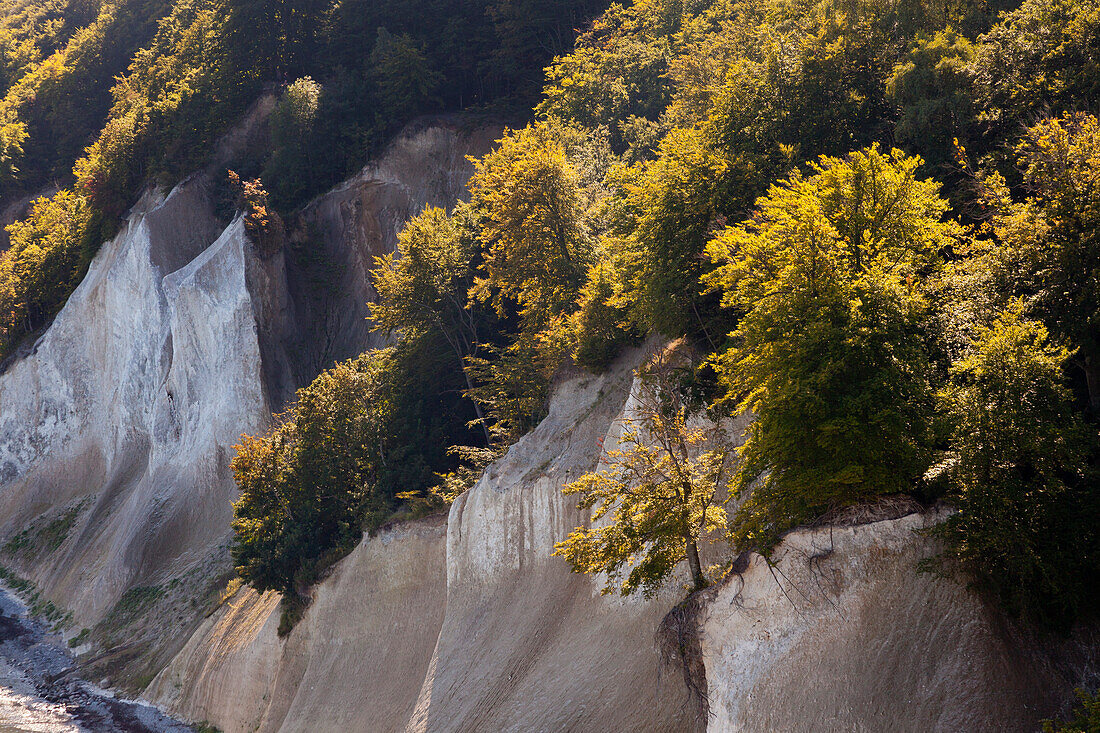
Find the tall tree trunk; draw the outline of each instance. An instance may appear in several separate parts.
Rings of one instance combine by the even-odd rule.
[[[472,404],[473,404],[479,424],[482,426],[486,443],[486,448],[492,448],[492,441],[481,406],[476,399],[470,398]],[[468,390],[472,391],[474,386],[463,363],[462,369]]]
[[[466,366],[466,357],[472,350],[469,343],[461,332],[461,326],[457,329],[458,333],[454,336],[443,325],[441,321],[437,322],[446,339],[457,357],[469,393],[475,389]],[[486,448],[492,448],[492,439],[480,403],[469,394],[465,395],[473,404],[478,421],[483,430]]]
[[[1094,347],[1090,348],[1086,346],[1083,350],[1085,351],[1083,368],[1085,373],[1090,407],[1093,412],[1100,412],[1100,354],[1097,354],[1098,349]]]
[[[697,591],[707,587],[708,584],[702,570],[696,541],[690,537],[686,537],[686,552],[690,570],[694,585],[693,590]]]

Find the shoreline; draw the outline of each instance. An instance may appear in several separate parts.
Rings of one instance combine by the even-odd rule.
[[[0,733],[71,733],[87,731],[97,733],[193,733],[193,727],[172,719],[150,703],[121,698],[80,678],[75,658],[59,634],[53,633],[42,624],[28,616],[26,607],[8,588],[0,586]]]

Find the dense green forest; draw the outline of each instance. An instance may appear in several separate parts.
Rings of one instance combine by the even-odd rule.
[[[182,0],[173,6],[25,7],[4,5],[0,170],[6,190],[31,191],[55,179],[62,188],[10,229],[12,246],[0,259],[0,303],[6,349],[50,319],[144,183],[168,184],[203,164],[211,142],[266,88],[279,91],[270,144],[239,166],[251,189],[284,214],[355,169],[404,121],[421,112],[490,107],[534,110],[477,163],[467,197],[449,212],[430,207],[406,225],[395,254],[377,260],[373,322],[394,344],[323,372],[267,435],[242,441],[232,465],[239,485],[234,556],[241,576],[257,588],[282,590],[292,609],[325,567],[385,521],[441,510],[543,416],[555,373],[567,362],[601,373],[623,349],[656,334],[675,344],[639,377],[652,387],[649,409],[606,470],[564,488],[611,523],[564,537],[557,551],[579,572],[608,572],[608,592],[653,591],[683,559],[701,589],[729,567],[701,568],[697,545],[721,536],[731,551],[770,553],[785,532],[853,505],[899,495],[957,510],[934,530],[944,549],[922,569],[961,578],[1012,615],[1044,628],[1064,630],[1100,609],[1100,235],[1100,4],[1093,0],[642,0],[624,5],[530,0],[275,3],[270,0]],[[698,411],[719,420],[748,411],[756,417],[737,451],[687,426]],[[113,88],[73,94],[117,75]]]
[[[0,7],[0,204],[56,186],[60,192],[36,200],[30,216],[10,230],[11,249],[0,262],[0,353],[6,353],[25,336],[46,324],[76,285],[101,242],[108,238],[147,182],[169,185],[206,164],[214,142],[265,89],[285,90],[273,121],[270,144],[238,161],[241,176],[263,175],[273,204],[288,212],[361,167],[385,139],[416,114],[461,109],[524,110],[537,100],[543,64],[572,44],[573,28],[599,9],[595,0],[485,0],[478,2],[428,0],[319,2],[258,0],[137,0],[114,3],[91,0],[5,0]]]

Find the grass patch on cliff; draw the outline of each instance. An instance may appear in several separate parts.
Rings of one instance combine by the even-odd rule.
[[[156,602],[164,593],[164,589],[160,586],[137,586],[127,591],[116,604],[102,622],[104,626],[123,626],[133,621],[141,614]]]
[[[21,577],[6,567],[0,565],[0,579],[22,599],[27,605],[30,615],[37,619],[44,621],[53,631],[59,631],[68,627],[73,623],[73,613],[61,607],[43,596],[33,581]]]
[[[224,544],[199,563],[168,576],[144,579],[127,591],[81,641],[86,651],[80,656],[81,675],[90,680],[108,680],[110,685],[132,695],[139,694],[179,650],[209,609],[214,608],[229,579],[226,569],[228,550]]]
[[[75,648],[86,642],[91,631],[88,627],[84,627],[78,634],[68,641],[68,646],[71,648]]]
[[[308,601],[295,596],[284,596],[280,607],[280,618],[277,630],[277,635],[281,638],[286,637],[293,629],[301,619],[309,605]]]
[[[0,552],[14,558],[27,559],[34,559],[44,554],[51,554],[57,551],[68,538],[78,519],[90,503],[90,499],[84,498],[52,515],[44,514],[36,518],[25,528],[13,536],[0,548]]]
[[[215,608],[220,606],[233,597],[234,597],[244,584],[244,580],[239,577],[233,577],[227,584],[224,590],[219,597]]]

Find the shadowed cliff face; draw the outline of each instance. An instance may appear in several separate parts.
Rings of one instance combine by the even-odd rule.
[[[501,134],[501,127],[493,124],[474,124],[460,117],[415,124],[388,146],[384,154],[360,173],[306,206],[290,223],[290,244],[287,248],[288,293],[294,304],[294,323],[277,341],[291,345],[286,374],[273,382],[281,397],[287,397],[285,388],[303,386],[332,363],[356,356],[366,349],[384,345],[384,337],[371,331],[368,303],[376,298],[369,274],[375,265],[375,258],[393,250],[403,224],[429,204],[449,208],[463,195],[473,168],[467,157],[485,154]]]
[[[142,676],[167,659],[199,620],[208,597],[227,581],[231,504],[237,493],[227,464],[241,433],[262,431],[295,392],[335,359],[351,357],[376,343],[363,319],[372,295],[368,273],[375,256],[392,250],[400,224],[428,204],[452,206],[473,169],[464,156],[485,153],[499,128],[461,125],[454,121],[409,128],[380,159],[337,190],[315,201],[292,225],[293,241],[272,254],[253,247],[239,218],[227,226],[213,215],[209,181],[197,175],[166,195],[148,194],[136,207],[117,236],[101,248],[86,277],[53,324],[29,351],[0,375],[0,544],[0,562],[33,581],[44,596],[73,614],[73,630],[91,626],[103,644],[127,647],[124,658],[141,657]]]

